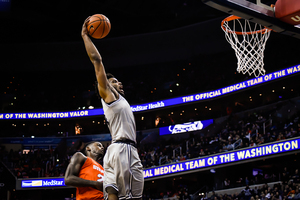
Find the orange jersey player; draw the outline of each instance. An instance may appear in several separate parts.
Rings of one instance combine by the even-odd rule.
[[[72,186],[76,187],[76,200],[103,200],[103,182],[104,170],[102,166],[96,161],[103,157],[104,149],[103,145],[99,142],[91,142],[86,145],[82,152],[76,152],[72,157],[65,174],[65,185]]]

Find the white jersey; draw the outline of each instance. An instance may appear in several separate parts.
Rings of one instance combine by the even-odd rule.
[[[132,111],[129,104],[124,97],[122,97],[119,93],[119,99],[118,99],[110,104],[107,104],[102,98],[101,100],[104,112],[112,138],[112,143],[113,143],[118,140],[127,139],[134,141],[136,144],[136,130],[135,119]]]
[[[143,167],[140,160],[137,149],[136,147],[125,142],[116,142],[119,140],[130,140],[136,143],[136,132],[134,115],[127,101],[119,94],[119,99],[109,104],[105,103],[103,99],[101,99],[105,115],[112,138],[112,144],[108,147],[103,160],[104,162],[104,178],[103,182],[104,194],[104,199],[107,200],[108,198],[107,188],[111,187],[118,192],[118,199],[121,200],[142,198],[144,183]]]

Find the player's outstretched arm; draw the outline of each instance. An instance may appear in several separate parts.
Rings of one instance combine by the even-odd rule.
[[[65,184],[69,186],[80,187],[92,187],[97,189],[101,191],[103,191],[103,182],[95,181],[88,180],[84,179],[78,177],[80,170],[87,158],[82,153],[78,152],[72,156],[72,157],[65,173],[65,178],[64,176],[65,182]]]
[[[90,59],[94,66],[95,70],[96,77],[98,82],[99,93],[100,95],[104,100],[111,94],[110,85],[106,77],[106,74],[104,66],[102,62],[102,58],[100,54],[88,35],[87,27],[87,23],[89,22],[90,17],[86,19],[82,27],[82,31],[81,33],[85,46],[87,53]]]

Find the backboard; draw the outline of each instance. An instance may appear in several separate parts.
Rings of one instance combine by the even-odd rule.
[[[268,1],[269,5],[264,2],[262,4],[261,0],[202,0],[203,3],[207,5],[231,15],[235,15],[253,22],[260,24],[269,28],[278,33],[294,37],[300,39],[300,29],[296,26],[286,23],[276,18],[275,19],[275,14],[274,9],[269,2],[274,2],[273,4],[275,5],[276,0],[271,1],[271,0]]]

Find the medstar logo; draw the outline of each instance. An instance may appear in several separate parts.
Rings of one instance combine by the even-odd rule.
[[[45,180],[47,181],[43,181],[43,186],[63,186],[63,181],[59,181],[55,180],[49,181]]]

